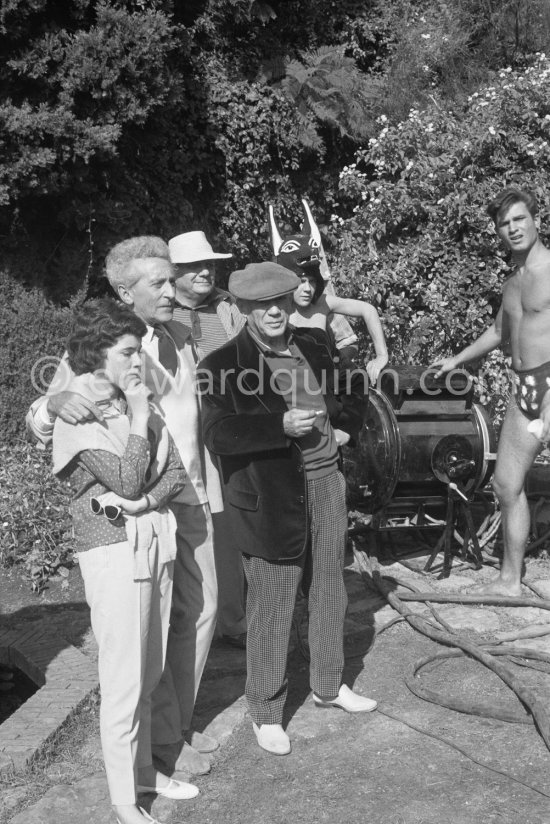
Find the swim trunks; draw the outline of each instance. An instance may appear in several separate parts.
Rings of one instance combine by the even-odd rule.
[[[540,407],[545,394],[550,388],[550,361],[539,366],[526,370],[515,370],[513,375],[514,387],[514,394],[520,411],[530,420],[534,420],[540,417]]]

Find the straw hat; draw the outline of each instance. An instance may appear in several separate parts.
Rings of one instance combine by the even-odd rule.
[[[175,236],[170,239],[168,243],[171,261],[175,264],[182,263],[192,263],[198,261],[222,259],[232,258],[232,254],[214,252],[203,231],[192,231]]]

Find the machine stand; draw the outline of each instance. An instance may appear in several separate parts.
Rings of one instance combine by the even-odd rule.
[[[474,557],[475,569],[480,569],[482,565],[482,556],[471,512],[469,498],[456,483],[448,483],[447,488],[447,504],[445,524],[444,530],[424,567],[425,572],[430,570],[439,552],[443,549],[443,568],[442,577],[449,577],[452,566],[452,542],[454,532],[462,515],[465,526],[461,555],[465,559],[469,553]],[[468,548],[471,541],[471,550]]]

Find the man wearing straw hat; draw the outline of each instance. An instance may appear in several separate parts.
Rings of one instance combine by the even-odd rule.
[[[215,285],[216,261],[232,258],[232,254],[215,252],[202,231],[191,231],[173,237],[169,242],[170,257],[176,271],[176,296],[173,321],[169,326],[172,336],[177,336],[178,321],[191,330],[191,338],[197,360],[201,359],[217,349],[238,333],[244,325],[245,320],[230,294]],[[217,633],[225,644],[242,649],[246,647],[245,582],[238,546],[234,545],[232,536],[228,530],[221,496],[214,494],[219,488],[216,471],[209,454],[206,450],[205,459],[206,480],[214,526],[214,547],[218,586],[218,608]]]

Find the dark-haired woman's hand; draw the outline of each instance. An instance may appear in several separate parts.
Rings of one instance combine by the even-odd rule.
[[[149,403],[149,399],[153,393],[144,385],[139,377],[131,376],[124,388],[124,392],[129,408],[131,419],[131,424],[130,433],[147,439],[147,427],[151,409]]]
[[[149,404],[149,399],[153,393],[142,383],[141,379],[132,376],[124,389],[125,396],[133,418],[138,417],[144,417],[148,420],[151,410]]]

